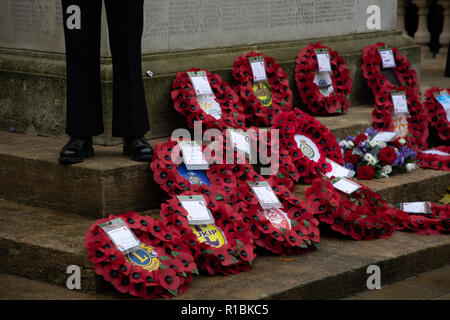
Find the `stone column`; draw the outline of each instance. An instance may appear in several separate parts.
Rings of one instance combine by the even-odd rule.
[[[414,2],[418,7],[419,9],[418,16],[419,14],[418,29],[414,37],[419,44],[425,44],[429,43],[430,39],[430,35],[427,28],[427,1],[425,0],[415,0]]]
[[[397,5],[398,3],[397,10],[397,29],[404,31],[405,31],[405,0],[398,0]]]
[[[444,24],[442,33],[440,36],[440,42],[443,47],[447,47],[450,41],[450,0],[441,0],[440,3],[444,8]]]

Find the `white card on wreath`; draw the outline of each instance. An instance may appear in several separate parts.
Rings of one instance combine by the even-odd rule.
[[[332,170],[326,173],[327,178],[336,177],[340,177],[338,178],[344,177],[351,178],[355,175],[355,171],[346,168],[335,162],[334,161],[327,158],[326,162],[330,164],[332,168]]]
[[[250,144],[248,135],[247,135],[236,130],[230,129],[228,129],[229,134],[230,132],[230,137],[233,148],[242,151],[248,155],[250,155]]]
[[[430,150],[422,151],[420,152],[426,154],[431,154],[445,156],[450,156],[450,154],[443,152],[439,150],[433,149],[428,149]]]
[[[212,95],[213,93],[212,89],[210,85],[205,71],[199,71],[197,72],[186,72],[189,76],[194,89],[196,95]]]
[[[264,59],[261,55],[256,57],[250,57],[249,60],[252,71],[253,76],[253,80],[254,82],[267,80],[267,77],[265,69]]]
[[[336,178],[332,180],[333,187],[347,194],[351,194],[361,188],[361,186],[355,182],[344,177],[340,178]]]
[[[219,120],[222,116],[222,111],[219,103],[215,100],[215,96],[210,94],[206,94],[208,95],[203,95],[197,96],[197,101],[199,104],[202,110],[206,113],[212,116],[217,120]]]
[[[318,71],[321,72],[330,72],[332,71],[331,66],[329,53],[327,52],[316,52],[317,61],[318,65]]]
[[[391,95],[394,108],[394,113],[409,113],[406,97],[407,96],[403,93],[392,93],[392,95]]]
[[[431,203],[429,202],[404,202],[402,203],[401,204],[401,208],[404,212],[411,213],[418,213],[427,214],[432,212],[431,209]]]
[[[108,221],[99,225],[105,232],[112,241],[117,248],[122,252],[131,252],[135,250],[140,246],[140,242],[128,226],[121,217],[113,220]]]
[[[378,51],[382,60],[382,67],[385,68],[392,68],[396,67],[396,65],[392,49],[388,48],[389,49],[379,49]]]
[[[393,132],[381,131],[382,132],[378,132],[372,139],[372,141],[379,142],[390,142],[396,139],[398,134],[397,132]]]
[[[442,91],[436,94],[435,95],[436,100],[439,102],[446,111],[450,110],[450,96],[447,92],[446,90],[442,90]]]
[[[279,208],[283,207],[281,203],[270,185],[267,181],[255,182],[251,182],[247,181],[248,185],[251,187],[257,198],[260,204],[263,209]]]
[[[210,212],[207,207],[205,199],[202,195],[192,195],[188,196],[179,196],[177,197],[180,203],[183,207],[188,213],[187,217],[189,224],[214,224],[214,220]]]
[[[188,170],[207,170],[209,167],[209,165],[205,158],[203,153],[202,146],[197,143],[198,142],[192,141],[179,141],[178,143],[180,147],[183,156],[183,160],[185,165]]]

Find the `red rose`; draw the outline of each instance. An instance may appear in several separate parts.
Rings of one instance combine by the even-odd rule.
[[[382,163],[384,165],[390,165],[394,162],[396,158],[396,154],[394,149],[391,147],[386,147],[382,149],[381,148],[380,154],[379,152],[378,158]]]
[[[374,178],[375,172],[374,168],[368,165],[363,165],[357,168],[357,178],[363,180],[370,180]]]
[[[369,137],[365,134],[360,134],[355,138],[354,143],[355,147],[358,147],[359,143],[367,140],[368,138]]]
[[[355,154],[351,153],[354,151],[350,150],[346,150],[344,154],[344,162],[346,163],[350,163],[354,165],[356,165],[357,164],[359,160],[359,156]]]

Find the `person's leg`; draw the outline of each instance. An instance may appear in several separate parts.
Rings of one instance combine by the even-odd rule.
[[[113,65],[113,116],[112,135],[116,137],[134,138],[143,137],[149,129],[149,125],[145,97],[142,75],[141,50],[141,41],[143,30],[143,0],[134,0],[130,1],[116,0],[105,0],[105,4],[107,15],[110,47],[112,55]]]
[[[104,130],[103,126],[101,96],[100,71],[100,44],[102,0],[61,0],[62,4],[65,41],[66,48],[67,78],[67,86],[66,90],[67,100],[67,110],[66,133],[71,136],[84,137],[88,137],[101,134]],[[80,7],[80,28],[69,29],[67,24],[68,18],[72,18],[73,10],[66,10],[74,5]]]
[[[104,130],[103,126],[101,96],[100,75],[100,44],[102,0],[61,0],[66,50],[66,103],[67,107],[66,126],[66,133],[71,136],[68,142],[61,151],[59,157],[59,162],[69,164],[82,162],[85,158],[93,155],[92,136],[101,134]],[[76,20],[80,23],[72,23]]]

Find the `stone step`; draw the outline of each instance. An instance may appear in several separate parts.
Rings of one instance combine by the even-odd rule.
[[[178,299],[324,299],[345,297],[366,289],[367,267],[375,264],[381,268],[381,284],[383,285],[443,266],[450,261],[450,235],[426,236],[403,232],[395,232],[390,239],[380,239],[368,241],[354,241],[322,229],[320,248],[307,254],[297,256],[281,257],[262,253],[255,259],[253,270],[232,276],[196,276],[187,292]],[[0,272],[47,282],[64,288],[68,277],[66,270],[69,265],[78,265],[82,270],[81,292],[100,293],[111,290],[111,286],[94,273],[93,266],[88,260],[83,244],[84,235],[94,220],[77,215],[65,214],[46,209],[32,207],[2,200],[0,204],[0,222],[2,226],[0,230]],[[155,211],[143,213],[155,216]]]
[[[355,180],[380,194],[388,203],[395,204],[399,202],[426,201],[436,202],[441,199],[443,194],[446,190],[446,186],[450,184],[450,172],[419,168],[409,173],[393,175],[389,178],[368,180]],[[294,194],[304,200],[304,191],[310,186],[297,184]]]
[[[0,198],[11,200],[31,205],[79,214],[86,216],[99,217],[113,213],[118,213],[128,210],[142,210],[158,207],[165,195],[153,181],[151,171],[147,163],[139,163],[131,160],[122,154],[121,146],[95,146],[95,157],[88,158],[82,163],[68,166],[59,164],[57,159],[59,152],[68,140],[59,138],[31,136],[15,133],[0,131]],[[372,109],[369,105],[351,107],[347,115],[327,117],[317,117],[320,121],[334,132],[337,137],[361,131],[370,124],[370,114]],[[158,141],[166,141],[166,139],[148,140],[153,147]]]

